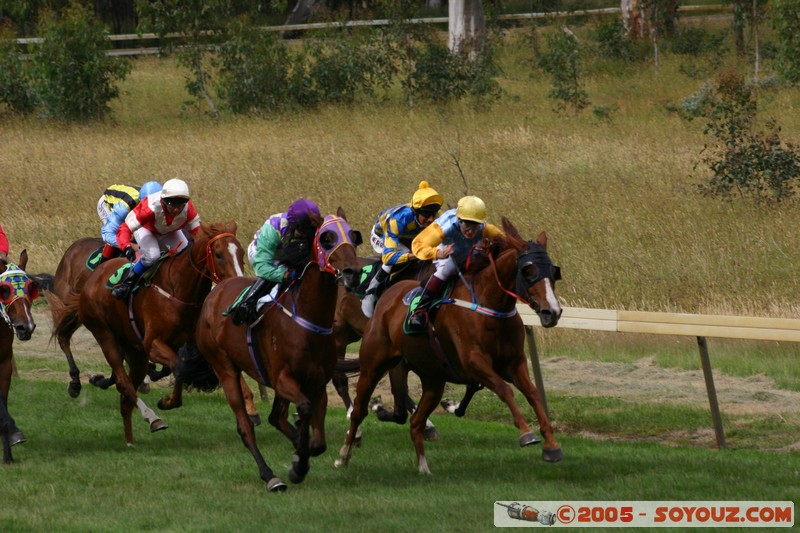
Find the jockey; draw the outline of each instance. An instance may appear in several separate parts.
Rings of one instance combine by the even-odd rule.
[[[116,202],[104,221],[101,231],[102,237],[105,243],[99,263],[112,258],[118,256],[120,252],[120,247],[117,241],[117,232],[119,228],[132,208],[127,200],[120,200]],[[144,184],[132,195],[128,198],[135,201],[134,206],[138,204],[140,200],[145,198],[151,194],[160,191],[162,187],[161,184],[155,181],[149,181]],[[114,191],[113,187],[127,187],[125,186],[112,185],[106,192],[101,200],[98,204],[98,213],[101,213],[101,203],[107,207],[106,197],[117,198],[109,193],[109,191]]]
[[[115,206],[121,203],[126,205],[130,211],[139,202],[140,192],[140,187],[118,184],[113,184],[106,189],[98,201],[97,206],[97,211],[102,224],[105,224]]]
[[[412,242],[412,251],[420,260],[433,260],[437,271],[428,279],[416,309],[409,319],[409,325],[419,330],[428,324],[428,310],[450,277],[457,273],[458,263],[466,260],[472,247],[483,239],[502,235],[503,231],[498,227],[486,222],[486,205],[480,198],[473,196],[465,196],[458,201],[457,208],[446,211],[438,219],[419,234]]]
[[[159,258],[162,244],[179,253],[188,246],[188,240],[182,229],[187,226],[192,237],[200,230],[200,217],[191,201],[187,184],[179,179],[171,179],[166,182],[161,190],[148,196],[132,209],[120,226],[117,235],[118,246],[125,251],[125,256],[131,258],[133,254],[131,241],[134,236],[139,247],[140,257],[126,272],[124,277],[111,293],[118,299],[123,299],[129,295],[139,277]]]
[[[7,261],[7,257],[9,252],[9,243],[7,238],[0,224],[0,260]]]
[[[248,247],[248,259],[252,265],[257,278],[241,302],[233,309],[233,324],[252,323],[256,318],[256,308],[258,300],[271,289],[274,284],[290,280],[292,275],[283,260],[290,248],[302,247],[309,258],[316,228],[311,216],[321,217],[319,208],[313,201],[301,198],[292,203],[286,212],[273,215],[267,219],[259,230],[254,234],[254,238]]]
[[[410,249],[412,240],[425,228],[433,222],[444,201],[443,197],[439,194],[425,181],[421,181],[417,191],[413,194],[411,202],[383,210],[379,215],[373,227],[370,240],[374,250],[381,256],[382,266],[370,282],[362,302],[362,311],[366,317],[371,318],[378,298],[384,288],[393,268],[397,265],[404,265],[417,257]]]

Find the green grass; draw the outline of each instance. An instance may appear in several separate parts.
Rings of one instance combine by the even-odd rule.
[[[78,399],[67,398],[62,382],[21,380],[14,382],[11,407],[14,415],[29,441],[13,449],[16,463],[2,468],[4,492],[0,523],[4,531],[120,531],[143,530],[174,531],[261,531],[268,529],[292,531],[406,531],[411,529],[442,531],[486,531],[492,527],[494,500],[799,500],[800,456],[743,450],[728,451],[666,447],[656,443],[599,441],[575,436],[559,436],[566,459],[557,465],[542,462],[539,448],[518,448],[515,429],[509,423],[435,416],[442,438],[425,446],[433,476],[419,476],[406,427],[366,419],[364,445],[355,451],[349,468],[339,469],[332,467],[346,430],[342,409],[331,409],[327,421],[329,451],[314,460],[305,483],[290,486],[286,494],[267,494],[252,460],[235,431],[233,416],[220,393],[188,395],[182,409],[164,414],[171,428],[151,435],[138,417],[134,420],[135,448],[124,446],[116,392],[86,388]],[[272,427],[258,427],[257,438],[267,461],[282,476],[293,453],[287,440]]]

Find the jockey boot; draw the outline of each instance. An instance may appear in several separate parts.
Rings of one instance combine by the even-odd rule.
[[[98,260],[95,266],[99,265],[108,260],[117,256],[118,250],[112,246],[110,244],[106,243],[103,248],[101,255]]]
[[[438,296],[440,291],[444,284],[444,280],[440,279],[433,274],[427,282],[416,308],[414,312],[408,319],[408,324],[412,329],[417,330],[423,329],[428,323],[428,314],[433,303]]]
[[[112,291],[112,294],[116,299],[121,300],[129,296],[133,288],[142,274],[137,273],[137,268],[144,271],[146,267],[140,266],[140,262],[136,262],[127,270],[119,284],[114,287]]]
[[[372,318],[377,300],[383,290],[390,275],[390,271],[388,272],[381,266],[371,281],[367,288],[366,293],[362,301],[361,308],[364,315],[368,318]]]
[[[232,319],[234,325],[239,325],[244,323],[251,324],[257,317],[257,302],[271,286],[270,282],[262,278],[258,277],[240,303],[234,310]]]

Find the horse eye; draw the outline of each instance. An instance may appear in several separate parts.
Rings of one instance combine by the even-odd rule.
[[[329,250],[333,248],[336,242],[336,237],[332,231],[326,231],[320,235],[319,241],[321,246],[326,250]]]
[[[525,278],[529,280],[533,280],[537,278],[538,271],[535,265],[529,265],[524,268],[522,273]]]

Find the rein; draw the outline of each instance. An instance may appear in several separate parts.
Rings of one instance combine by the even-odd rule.
[[[211,280],[215,283],[219,283],[222,279],[217,275],[215,264],[213,260],[213,254],[210,246],[217,240],[224,237],[234,237],[236,236],[232,233],[227,232],[218,234],[210,238],[206,244],[205,251],[206,253],[201,262],[205,262],[205,266],[210,275],[196,266],[194,259],[192,256],[190,262],[193,268],[201,275]]]

